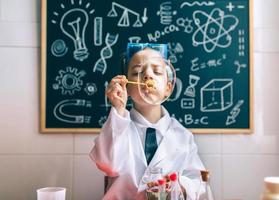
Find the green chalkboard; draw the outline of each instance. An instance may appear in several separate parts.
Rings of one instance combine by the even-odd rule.
[[[169,48],[169,58],[176,70],[177,80],[175,89],[169,100],[164,103],[170,114],[195,133],[251,133],[253,128],[252,87],[252,27],[252,0],[214,0],[210,1],[196,0],[165,0],[151,1],[143,0],[139,1],[123,0],[108,1],[76,0],[42,0],[42,36],[41,103],[41,132],[97,132],[105,121],[110,109],[110,105],[104,94],[105,89],[110,79],[121,72],[119,64],[121,56],[125,50],[128,42],[134,42],[167,43]],[[132,105],[129,100],[127,108],[130,109]]]

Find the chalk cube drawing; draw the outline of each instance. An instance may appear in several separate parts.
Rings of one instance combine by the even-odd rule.
[[[212,112],[223,111],[232,106],[233,102],[233,80],[231,79],[212,79],[212,80],[202,87],[200,91],[201,96],[200,94],[201,101],[200,108],[202,112]]]

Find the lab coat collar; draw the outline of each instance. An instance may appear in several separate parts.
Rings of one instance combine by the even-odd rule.
[[[150,127],[155,129],[159,131],[160,135],[161,133],[164,137],[164,135],[167,131],[170,125],[171,119],[169,114],[167,110],[162,106],[161,105],[162,115],[163,115],[161,119],[157,122],[156,123],[152,123],[145,119],[145,117],[140,114],[136,109],[132,108],[130,112],[131,118],[139,127],[146,128]]]

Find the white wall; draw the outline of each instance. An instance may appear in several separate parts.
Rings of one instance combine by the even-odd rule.
[[[100,200],[103,193],[103,176],[91,162],[88,156],[93,141],[96,135],[88,134],[42,134],[38,133],[39,115],[39,82],[40,60],[40,0],[0,0],[0,90],[1,94],[0,105],[0,200],[36,200],[36,188],[48,186],[63,186],[68,188],[68,200]],[[198,144],[201,156],[205,164],[212,174],[211,182],[217,200],[255,200],[259,198],[263,188],[263,177],[271,175],[279,175],[279,128],[278,113],[279,91],[277,87],[279,68],[279,14],[277,10],[279,6],[279,0],[254,0],[254,28],[254,49],[255,131],[252,135],[231,135],[227,134],[221,135],[196,135],[196,140]]]

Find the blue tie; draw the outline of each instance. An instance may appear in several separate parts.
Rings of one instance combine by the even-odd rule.
[[[147,164],[149,164],[153,157],[157,149],[158,145],[157,146],[156,133],[156,129],[152,128],[147,128],[146,132],[145,145],[145,154],[147,162]]]

